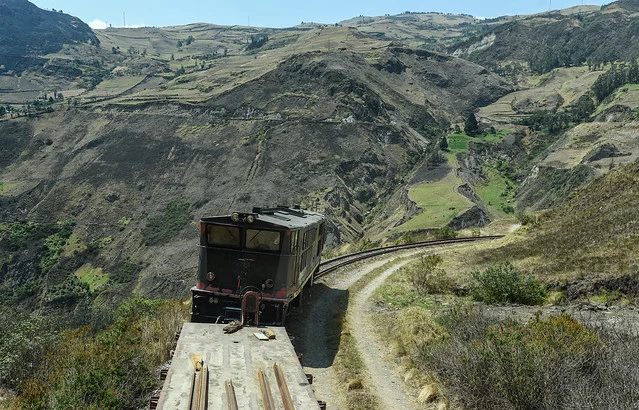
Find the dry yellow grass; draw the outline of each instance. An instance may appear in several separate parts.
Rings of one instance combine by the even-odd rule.
[[[437,344],[446,338],[446,332],[434,321],[430,312],[422,307],[412,306],[394,313],[380,315],[379,320],[382,336],[392,347],[392,351],[401,361],[403,369],[405,383],[411,388],[416,390],[418,395],[417,401],[428,409],[447,409],[449,401],[439,384],[435,375],[418,370],[413,360],[423,348],[432,344]]]

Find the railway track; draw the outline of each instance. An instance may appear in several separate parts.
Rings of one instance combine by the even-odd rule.
[[[367,250],[336,257],[320,263],[319,269],[313,279],[318,279],[342,267],[355,262],[370,258],[375,256],[382,255],[409,249],[439,246],[444,245],[473,242],[499,239],[505,237],[502,235],[494,235],[490,236],[464,238],[460,238],[441,240],[427,241],[401,245],[397,245]]]

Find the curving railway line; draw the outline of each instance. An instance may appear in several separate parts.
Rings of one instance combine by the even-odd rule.
[[[503,235],[463,238],[458,238],[441,240],[427,241],[420,242],[402,245],[397,245],[372,249],[353,253],[332,258],[321,263],[319,269],[314,278],[317,279],[338,269],[349,264],[376,256],[387,254],[404,250],[417,248],[438,246],[452,244],[465,243],[486,240],[491,240],[503,238]]]

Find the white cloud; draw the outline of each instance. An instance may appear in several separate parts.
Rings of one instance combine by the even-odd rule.
[[[97,30],[105,29],[109,27],[120,28],[124,27],[120,25],[109,25],[108,23],[98,19],[96,19],[88,23],[88,24],[92,29]],[[128,24],[127,23],[126,28],[138,28],[147,27],[147,25],[143,23],[138,23],[140,24]]]
[[[88,23],[89,27],[93,29],[106,29],[108,26],[109,25],[105,22],[98,19],[96,19]]]

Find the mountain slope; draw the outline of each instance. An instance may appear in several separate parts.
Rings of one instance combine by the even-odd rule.
[[[450,47],[449,51],[486,66],[496,67],[511,61],[529,62],[534,71],[546,72],[556,67],[583,64],[589,59],[594,65],[617,60],[626,60],[639,56],[639,46],[635,40],[639,34],[639,25],[635,11],[639,4],[636,0],[612,2],[599,11],[568,15],[557,12],[538,14],[500,25],[486,33]]]
[[[50,306],[65,303],[60,297],[64,284],[82,276],[83,266],[101,267],[111,281],[106,290],[168,296],[186,295],[196,262],[195,227],[191,222],[202,216],[233,211],[249,211],[253,205],[300,204],[325,211],[332,223],[330,238],[332,245],[361,236],[370,211],[383,208],[422,158],[438,149],[437,142],[453,119],[461,118],[462,111],[510,92],[510,85],[477,65],[443,55],[383,48],[373,59],[348,51],[292,55],[272,70],[199,103],[147,102],[143,104],[114,103],[59,107],[52,113],[0,123],[2,146],[0,178],[5,187],[0,195],[0,215],[5,225],[4,245],[14,231],[22,228],[13,221],[38,223],[31,234],[33,245],[19,254],[5,246],[0,257],[5,261],[3,279],[7,289],[46,284],[40,301]],[[57,228],[45,224],[57,221],[74,221],[73,238],[50,266],[41,262],[51,254],[45,242]],[[85,292],[76,286],[79,298]]]
[[[99,41],[88,25],[77,18],[63,13],[43,10],[26,0],[0,0],[0,53],[3,57],[0,72],[9,71],[20,71],[31,66],[35,62],[39,61],[38,56],[56,52],[60,50],[64,44],[85,43],[99,44]]]

